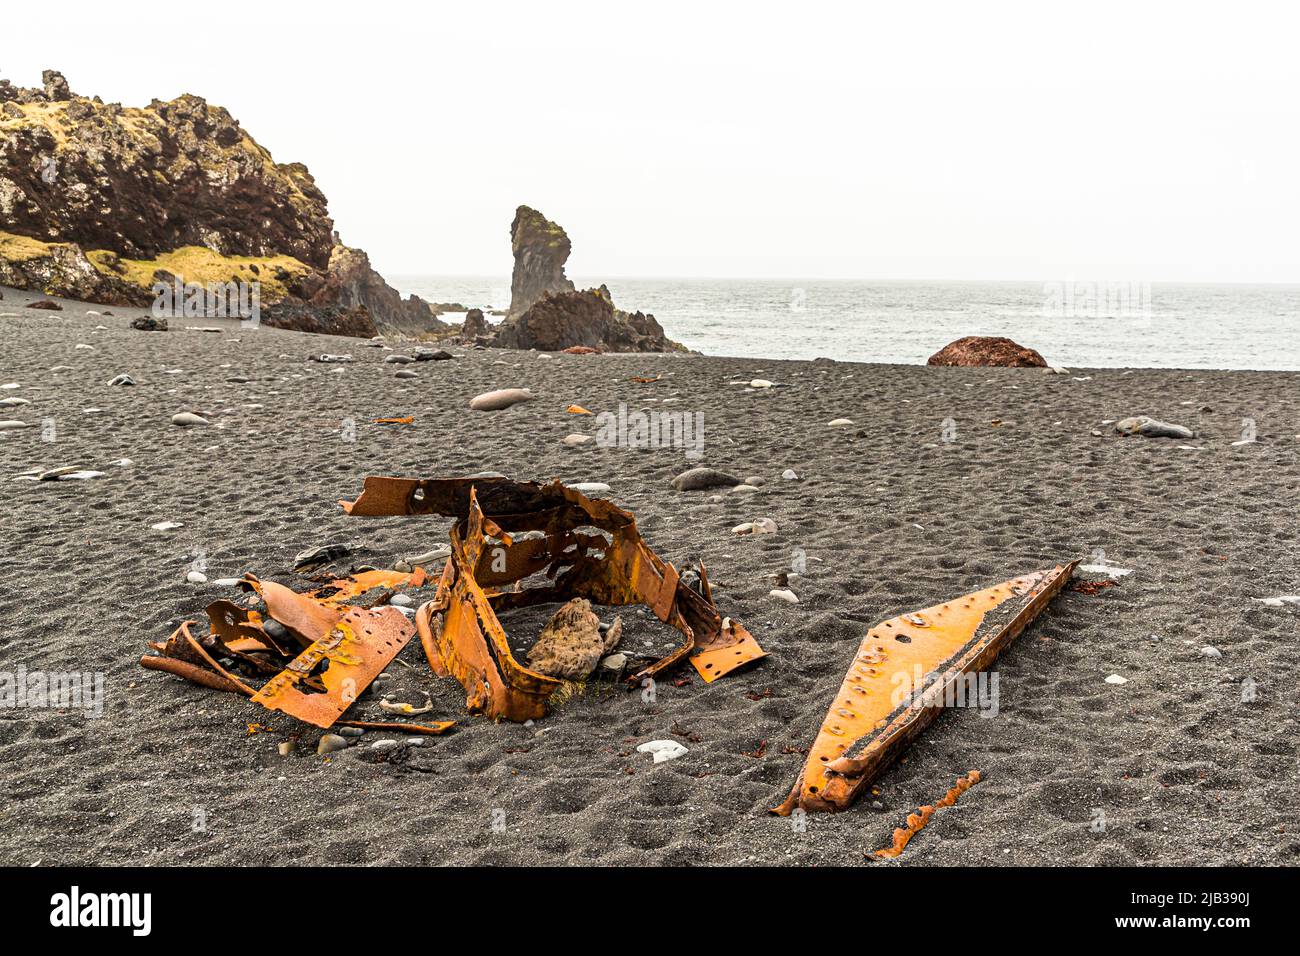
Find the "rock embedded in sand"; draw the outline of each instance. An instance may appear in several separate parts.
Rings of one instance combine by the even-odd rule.
[[[399,369],[394,376],[397,379],[407,380],[414,379],[418,379],[419,375],[415,372],[407,369]]]
[[[36,310],[59,311],[63,310],[62,306],[56,302],[47,299],[45,300],[38,300],[29,304],[27,308]]]
[[[1122,685],[1128,683],[1128,679],[1116,674],[1111,674],[1105,678],[1105,683],[1113,685]]]
[[[591,436],[579,434],[571,434],[562,439],[562,443],[571,447],[584,444],[592,440]]]
[[[677,491],[681,492],[707,489],[721,487],[735,487],[742,484],[741,480],[730,474],[719,470],[706,467],[696,467],[683,472],[670,481]]]
[[[9,408],[22,406],[30,404],[30,400],[23,398],[13,397],[0,400],[0,408]]]
[[[186,576],[186,580],[188,583],[199,584],[207,583],[207,578],[205,574],[197,570],[190,570]]]
[[[795,593],[787,589],[772,589],[768,595],[789,604],[796,604],[800,603],[799,599]]]
[[[1218,648],[1211,645],[1206,645],[1201,648],[1199,652],[1201,656],[1211,659],[1218,659],[1222,657],[1222,653]]]
[[[396,353],[387,356],[382,360],[386,364],[407,364],[412,363],[416,360],[407,354]]]
[[[167,318],[148,316],[142,316],[133,320],[130,324],[133,329],[144,331],[159,331],[164,332],[168,331],[168,322]]]
[[[789,481],[799,480],[799,475],[792,469],[788,469],[783,472],[781,476],[783,480],[791,480]]]
[[[1037,351],[1019,345],[1007,337],[966,336],[951,343],[927,359],[927,365],[935,366],[964,367],[1047,367],[1047,363]]]
[[[472,410],[489,411],[503,410],[520,403],[533,400],[535,397],[528,388],[506,388],[480,394],[470,401],[469,406]]]
[[[135,380],[128,374],[123,373],[110,380],[107,384],[110,386],[133,386],[137,384]]]
[[[551,677],[576,681],[585,680],[592,672],[601,658],[609,654],[617,645],[621,637],[621,618],[616,618],[609,630],[602,634],[600,618],[592,611],[590,601],[584,598],[575,598],[561,607],[550,620],[527,656],[528,666],[533,670]]]
[[[203,426],[207,426],[211,424],[207,419],[199,415],[187,412],[175,414],[171,419],[171,424],[182,427]]]
[[[18,420],[4,420],[0,422],[0,431],[16,430],[29,427],[28,423]]]
[[[318,744],[317,753],[319,755],[329,754],[347,748],[349,744],[347,739],[337,734],[325,734],[320,739]]]
[[[1121,434],[1130,436],[1137,435],[1145,437],[1165,437],[1185,440],[1195,437],[1195,432],[1183,426],[1164,422],[1145,416],[1136,416],[1121,420],[1115,423],[1115,431]]]
[[[846,418],[838,418],[830,421],[828,424],[829,427],[847,427],[855,424],[853,420]]]

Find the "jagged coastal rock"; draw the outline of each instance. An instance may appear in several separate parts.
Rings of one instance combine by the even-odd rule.
[[[60,73],[45,70],[42,88],[25,89],[0,79],[0,284],[111,305],[146,305],[153,301],[151,288],[156,281],[192,283],[258,282],[262,306],[285,304],[277,320],[297,328],[354,334],[347,329],[445,330],[428,305],[415,298],[404,300],[372,269],[364,253],[339,244],[325,198],[303,164],[277,164],[225,109],[188,94],[141,108],[124,107],[73,93]],[[359,307],[371,313],[368,323],[354,313]]]
[[[681,346],[667,339],[663,329],[651,314],[623,312],[615,308],[607,288],[602,285],[600,289],[546,295],[519,317],[503,322],[499,328],[494,343],[498,347],[558,351],[577,346],[584,346],[610,352],[654,352],[683,350]]]
[[[517,208],[515,217],[511,225],[511,240],[514,263],[511,286],[511,302],[507,314],[508,319],[521,315],[547,294],[574,292],[576,286],[566,277],[564,268],[571,251],[571,242],[563,228],[532,208],[522,205]]]
[[[504,321],[493,330],[489,344],[502,348],[560,351],[577,346],[612,352],[656,352],[685,351],[685,347],[668,339],[653,315],[625,312],[616,308],[607,287],[578,291],[563,271],[572,247],[565,230],[528,206],[519,206],[511,230],[514,259],[511,306]],[[482,342],[485,330],[477,322],[471,327],[468,316],[460,334],[463,342]]]
[[[927,365],[938,366],[966,366],[1047,367],[1047,363],[1037,351],[1019,345],[1009,338],[999,337],[967,336],[950,343],[928,359]]]

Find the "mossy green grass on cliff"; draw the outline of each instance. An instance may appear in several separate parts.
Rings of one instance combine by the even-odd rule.
[[[294,257],[283,255],[268,257],[226,256],[204,247],[187,246],[160,255],[155,259],[141,260],[125,259],[105,250],[92,250],[86,256],[100,272],[118,277],[142,288],[151,288],[155,282],[155,273],[161,269],[179,278],[184,282],[203,285],[233,281],[261,283],[261,298],[264,303],[273,303],[287,297],[288,291],[285,282],[276,276],[280,268],[293,275],[303,275],[311,271],[309,267]]]
[[[24,262],[49,256],[54,248],[52,244],[28,237],[0,231],[0,259],[10,262]]]

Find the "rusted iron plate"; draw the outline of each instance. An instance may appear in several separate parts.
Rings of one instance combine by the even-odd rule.
[[[844,810],[942,710],[945,701],[955,699],[963,675],[986,669],[1003,649],[1014,640],[1070,578],[1077,562],[1049,570],[1032,573],[942,604],[893,618],[872,628],[863,641],[809,751],[807,761],[789,797],[772,812],[786,816],[796,808],[806,811]]]
[[[269,680],[251,699],[269,709],[282,711],[321,728],[330,727],[415,635],[415,628],[397,608],[386,606],[372,609],[348,608],[342,612],[327,634],[310,645],[280,673]],[[317,683],[324,692],[315,692]]]
[[[634,686],[690,658],[707,683],[766,656],[752,635],[736,622],[724,622],[713,603],[703,569],[699,593],[682,582],[678,569],[660,559],[642,540],[632,515],[605,499],[591,499],[557,482],[543,485],[500,478],[470,479],[420,479],[369,477],[356,501],[339,503],[352,516],[439,515],[458,519],[451,532],[452,550],[436,599],[417,613],[417,627],[431,667],[438,676],[454,675],[466,689],[469,709],[497,718],[524,720],[541,717],[558,683],[516,662],[496,615],[499,611],[584,597],[594,604],[617,606],[641,603],[684,635],[684,645],[627,678]],[[547,583],[525,583],[543,573]]]

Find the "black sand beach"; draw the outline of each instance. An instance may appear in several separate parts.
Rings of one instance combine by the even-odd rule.
[[[691,864],[1294,864],[1300,860],[1296,605],[1269,606],[1256,599],[1299,593],[1300,373],[942,368],[658,355],[562,355],[455,348],[456,360],[411,365],[419,377],[402,381],[367,342],[273,330],[145,333],[127,327],[139,310],[65,303],[62,313],[26,310],[34,295],[4,288],[0,311],[0,397],[31,400],[0,415],[31,427],[0,432],[0,661],[5,669],[103,672],[103,717],[43,709],[0,709],[0,864],[658,863]],[[329,541],[351,544],[355,563],[383,567],[446,542],[446,520],[347,518],[336,501],[356,496],[366,475],[451,477],[490,470],[522,479],[604,482],[666,561],[704,560],[721,610],[745,623],[771,655],[752,670],[706,685],[688,669],[659,684],[655,700],[596,684],[531,727],[466,717],[461,686],[431,677],[416,642],[389,669],[397,696],[460,723],[447,737],[374,751],[375,732],[329,758],[315,755],[317,731],[283,715],[139,667],[146,646],[233,589],[213,582],[248,573],[294,585],[293,555]],[[809,816],[804,827],[766,813],[786,795],[863,633],[876,621],[1097,551],[1130,573],[1094,595],[1067,589],[997,663],[1001,697],[995,718],[960,709],[945,714],[878,783],[879,793],[841,814]],[[567,447],[561,438],[594,431],[594,419],[565,413],[572,402],[591,409],[702,412],[705,464],[766,481],[753,493],[675,492],[668,480],[691,465],[679,449]],[[918,805],[932,802],[972,767],[984,780],[934,819],[895,863],[864,861]],[[1199,433],[1190,441],[1119,437],[1105,422],[1139,413],[1184,424]],[[529,386],[537,400],[497,413],[469,412],[468,399],[491,388]],[[676,638],[631,609],[625,646],[632,653]],[[797,551],[808,560],[793,606],[769,597],[772,574],[789,570]],[[11,481],[25,471],[73,465],[105,472],[93,481]],[[689,753],[657,766],[634,748],[656,738],[681,741]],[[777,533],[741,537],[733,526],[770,516]],[[210,428],[170,425],[181,410],[207,414]],[[308,356],[349,351],[354,363],[321,365]],[[372,426],[373,418],[411,415],[409,427]],[[507,628],[525,647],[539,623]],[[1258,442],[1240,445],[1244,418],[1256,423]],[[298,752],[281,758],[276,745],[300,734]],[[198,559],[210,583],[185,580]],[[370,698],[355,715],[383,719]],[[747,390],[751,378],[785,387]],[[136,387],[106,385],[127,372]]]

